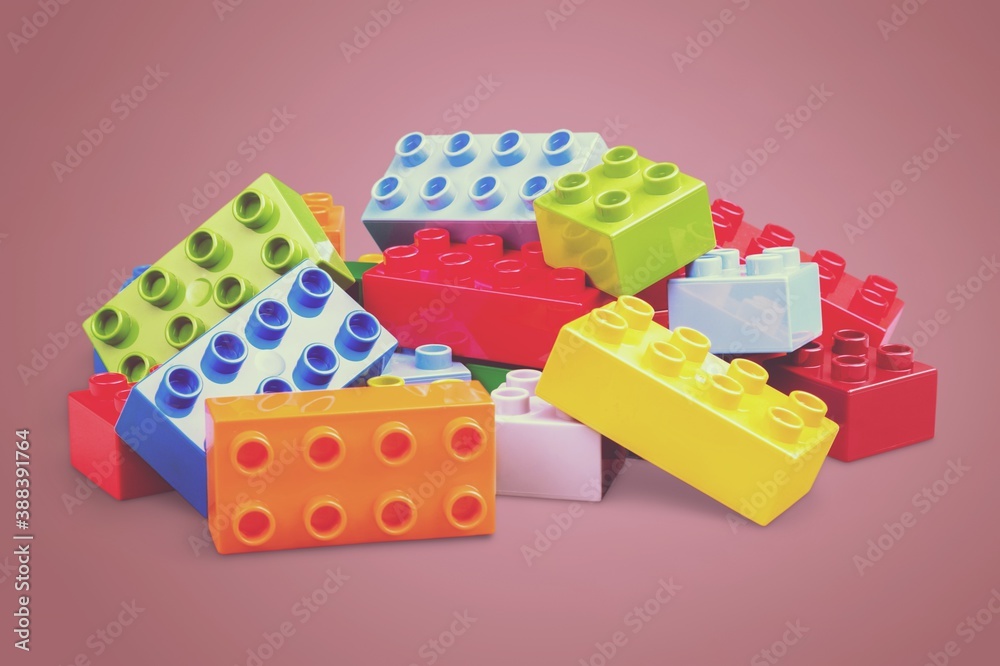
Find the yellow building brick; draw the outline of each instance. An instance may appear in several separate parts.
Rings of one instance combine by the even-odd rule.
[[[652,321],[653,308],[638,298],[626,296],[563,327],[537,387],[537,395],[606,436],[758,524],[766,525],[801,498],[811,488],[839,427],[826,416],[826,405],[813,395],[797,391],[787,396],[766,385],[768,375],[762,367],[744,358],[728,363],[709,353],[709,339],[693,329],[680,328],[672,332]]]

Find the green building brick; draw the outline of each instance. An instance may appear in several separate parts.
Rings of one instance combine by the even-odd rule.
[[[606,151],[601,164],[587,171],[566,174],[557,181],[553,190],[535,199],[534,208],[545,261],[552,267],[576,267],[584,270],[599,289],[616,296],[632,295],[665,278],[716,245],[709,199],[705,183],[683,173],[673,163],[655,163],[639,156],[634,147],[620,146]]]
[[[312,259],[346,290],[355,280],[299,194],[270,175],[264,174],[151,266],[145,272],[84,322],[84,329],[108,370],[125,374],[132,383],[143,378],[153,366],[164,362],[304,259]]]
[[[346,265],[355,281],[353,286],[347,291],[359,305],[363,305],[363,284],[362,279],[364,272],[376,265],[376,263],[359,261],[346,261]]]
[[[478,381],[485,387],[487,391],[491,392],[497,388],[506,381],[506,377],[509,371],[517,368],[513,366],[509,366],[500,364],[489,364],[478,361],[472,361],[461,359],[456,359],[467,367],[472,375],[472,379]]]

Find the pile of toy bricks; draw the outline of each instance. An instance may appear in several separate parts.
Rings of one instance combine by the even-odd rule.
[[[936,370],[914,361],[912,348],[888,342],[902,309],[895,284],[881,276],[853,277],[843,258],[825,249],[809,255],[795,247],[793,232],[772,224],[753,227],[736,204],[710,199],[705,185],[668,162],[653,162],[627,146],[608,148],[599,134],[561,130],[545,135],[509,131],[499,135],[403,136],[385,175],[374,184],[362,220],[383,253],[344,262],[344,210],[327,194],[300,194],[264,174],[152,265],[139,267],[121,291],[83,324],[95,347],[96,375],[68,400],[72,465],[118,500],[174,489],[206,518],[219,553],[485,534],[494,532],[497,494],[600,502],[631,452],[763,526],[808,493],[827,454],[847,462],[929,439],[935,430]]]

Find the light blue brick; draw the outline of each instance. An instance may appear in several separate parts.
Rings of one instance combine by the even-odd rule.
[[[586,170],[600,163],[607,146],[599,133],[558,130],[549,134],[522,133],[514,130],[499,134],[473,134],[469,132],[426,136],[418,132],[407,134],[397,142],[394,157],[384,176],[372,187],[372,197],[361,218],[379,248],[410,244],[416,231],[428,227],[441,227],[449,230],[453,242],[464,242],[476,234],[494,234],[502,237],[507,247],[518,250],[525,243],[539,240],[532,201],[552,188],[558,178],[568,173]]]
[[[326,389],[365,384],[368,378],[382,374],[398,342],[321,269],[307,260],[286,274],[133,387],[115,428],[121,437],[203,515],[207,515],[207,491],[205,399],[294,390]]]
[[[422,384],[444,379],[457,379],[465,381],[471,381],[471,372],[465,365],[453,361],[451,348],[447,345],[437,344],[426,344],[418,347],[414,350],[397,350],[390,360],[383,374],[402,378],[406,384]]]
[[[711,342],[711,352],[715,354],[770,353],[793,351],[822,334],[821,307],[818,264],[800,261],[799,249],[783,247],[765,249],[762,254],[747,256],[745,267],[740,265],[738,251],[727,249],[712,250],[687,266],[687,277],[671,279],[667,285],[670,328],[689,327],[704,333]]]

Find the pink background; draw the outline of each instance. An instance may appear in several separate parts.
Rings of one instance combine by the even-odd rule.
[[[891,0],[709,2],[588,0],[552,29],[545,11],[558,11],[559,1],[402,0],[388,25],[348,63],[340,47],[389,3],[244,2],[220,19],[211,1],[181,3],[71,2],[22,46],[1,56],[5,86],[3,180],[7,201],[0,239],[3,279],[14,299],[2,331],[7,361],[5,429],[31,428],[35,546],[32,574],[33,650],[29,657],[11,649],[12,573],[0,568],[4,663],[69,664],[81,654],[93,664],[245,664],[267,635],[291,621],[295,632],[264,663],[438,664],[771,664],[760,652],[781,641],[788,622],[810,628],[800,640],[775,652],[787,664],[923,664],[953,640],[954,665],[997,664],[1000,620],[969,636],[959,625],[1000,590],[995,369],[998,281],[986,282],[971,300],[948,295],[997,252],[996,188],[997,6],[982,2],[902,2],[914,14],[885,40],[877,24],[893,14]],[[86,385],[91,359],[87,338],[77,333],[38,375],[23,383],[16,369],[73,322],[122,269],[154,260],[190,230],[178,210],[231,159],[242,172],[211,201],[206,217],[265,169],[300,191],[327,190],[349,209],[349,258],[374,249],[359,221],[371,184],[382,174],[396,139],[407,131],[603,130],[611,123],[625,126],[617,139],[706,180],[714,194],[748,154],[773,136],[780,149],[730,197],[745,207],[751,220],[789,225],[804,248],[840,250],[858,276],[877,271],[896,280],[907,304],[897,337],[921,342],[918,358],[941,368],[936,441],[852,464],[827,462],[811,495],[767,528],[732,526],[725,508],[642,462],[619,479],[602,504],[585,505],[564,531],[552,516],[570,510],[566,502],[499,498],[497,532],[493,537],[225,557],[191,547],[205,523],[174,493],[122,503],[97,493],[69,513],[60,499],[82,478],[69,467],[65,395]],[[60,183],[51,164],[107,116],[115,130]],[[897,178],[907,189],[863,235],[849,242],[843,228]],[[854,561],[906,510],[918,514],[916,524],[861,576]],[[971,469],[924,515],[911,499],[959,459]],[[170,73],[125,119],[114,114],[111,102],[141,82],[147,65]],[[902,166],[949,126],[959,137],[915,183]],[[681,72],[672,57],[727,8],[733,21]],[[239,145],[267,124],[276,106],[296,116],[249,164]],[[292,608],[338,569],[350,579],[303,624]],[[775,123],[808,100],[813,85],[833,93],[790,138]],[[661,578],[682,587],[636,634],[631,609],[654,597]],[[144,612],[100,653],[98,635],[133,598]],[[481,76],[500,84],[456,127],[450,109],[475,92]],[[466,610],[476,621],[439,655],[426,645]],[[38,7],[34,0],[4,2],[0,27],[15,32]],[[520,550],[548,528],[560,537],[528,567]],[[625,639],[608,661],[595,650],[621,630]],[[933,335],[912,337],[941,310],[948,319]],[[0,487],[12,488],[12,448],[5,449]],[[0,564],[14,561],[4,546]]]

